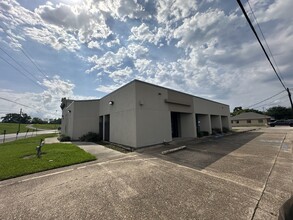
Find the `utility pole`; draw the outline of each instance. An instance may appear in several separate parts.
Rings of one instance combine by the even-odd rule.
[[[286,88],[286,87],[282,81],[274,66],[269,57],[265,49],[258,36],[256,31],[249,18],[241,2],[241,0],[237,0],[238,3],[246,19],[249,24],[249,25],[256,37],[262,49],[266,56],[266,57],[271,65],[275,73],[285,90],[287,91],[291,106],[292,111],[293,111],[293,107],[291,95],[289,88]]]
[[[20,131],[20,125],[21,121],[22,109],[20,109],[20,115],[19,119],[18,132],[17,133],[21,132]]]
[[[293,105],[291,95],[289,88],[285,89],[287,90],[290,102],[292,111],[293,111]]]

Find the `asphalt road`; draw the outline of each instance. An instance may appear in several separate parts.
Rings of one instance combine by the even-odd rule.
[[[17,137],[16,134],[6,134],[5,137],[5,142],[8,142],[13,141],[17,139],[22,139],[27,137],[31,137],[42,134],[46,134],[57,133],[57,130],[44,130],[40,131],[36,131],[38,132],[35,131],[26,133],[19,133]],[[4,139],[4,135],[0,135],[0,144],[2,144]]]
[[[279,206],[292,194],[292,173],[293,169],[292,150],[293,130],[282,130],[264,129],[262,130],[215,139],[207,139],[201,142],[188,141],[184,143],[176,142],[176,144],[185,144],[187,149],[171,154],[163,155],[159,153],[167,148],[177,147],[174,145],[153,147],[115,159],[99,163],[92,162],[21,177],[0,182],[0,219],[277,219]]]

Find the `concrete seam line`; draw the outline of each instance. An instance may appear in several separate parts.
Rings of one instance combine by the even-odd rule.
[[[272,166],[266,179],[262,192],[260,197],[257,201],[257,203],[254,210],[253,214],[251,218],[251,220],[253,220],[254,217],[257,209],[262,198],[266,189],[269,178],[271,175],[272,171],[275,166],[277,159],[278,158],[280,153],[285,139],[286,139],[287,133],[286,133],[280,145],[280,147],[277,154],[275,158]],[[271,212],[270,214],[272,214]]]
[[[59,174],[72,171],[75,169],[68,169],[66,170],[65,170],[57,172],[47,174],[43,175],[30,178],[18,181],[19,183],[24,182],[31,180],[37,179],[45,177]]]
[[[232,180],[226,179],[216,175],[210,174],[212,173],[207,172],[207,170],[200,171],[186,166],[182,165],[169,161],[164,160],[160,159],[166,163],[168,163],[176,166],[182,168],[190,170],[201,174],[205,175],[222,180],[238,185],[239,185],[246,188],[250,189],[254,191],[260,192],[262,191],[255,188],[256,187],[251,187],[240,183]],[[255,199],[253,200],[257,200],[256,198],[250,197],[249,198]],[[152,163],[151,161],[148,162]]]
[[[165,155],[171,153],[181,150],[185,149],[187,147],[185,146],[181,146],[179,147],[167,150],[161,152],[161,154]]]
[[[101,162],[97,162],[93,164],[87,165],[87,167],[95,166],[107,163],[109,163],[121,160],[130,158],[139,156],[137,155],[129,155],[131,156],[127,156],[120,158],[118,158],[106,161]]]

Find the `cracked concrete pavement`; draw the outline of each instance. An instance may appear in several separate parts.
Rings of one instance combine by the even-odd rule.
[[[175,145],[159,146],[148,148],[117,158],[102,162],[91,162],[25,176],[0,182],[0,219],[163,219],[277,219],[278,209],[292,194],[292,174],[293,168],[292,151],[293,129],[286,129],[265,128],[260,130],[201,142],[189,140],[183,143],[188,147],[184,150],[165,155],[161,155],[161,151],[175,147]],[[177,145],[184,144],[177,141]]]

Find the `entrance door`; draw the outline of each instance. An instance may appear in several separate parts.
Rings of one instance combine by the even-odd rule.
[[[104,140],[106,141],[110,141],[110,115],[105,115],[105,129]]]
[[[172,133],[172,137],[179,137],[180,135],[180,113],[176,112],[171,112],[171,125]]]
[[[196,123],[197,135],[200,131],[200,124],[199,115],[198,114],[194,115],[196,116]]]
[[[103,139],[103,123],[104,119],[103,121],[103,116],[99,116],[99,136],[102,141]]]

